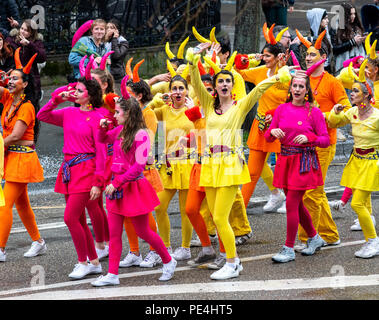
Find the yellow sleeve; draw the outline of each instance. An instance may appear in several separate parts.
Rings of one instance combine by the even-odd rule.
[[[260,98],[265,91],[278,81],[277,79],[278,75],[275,75],[257,84],[254,89],[250,91],[248,95],[244,98],[240,100],[240,104],[239,108],[243,113],[247,114],[253,107]]]
[[[168,92],[169,90],[169,83],[167,82],[161,81],[163,82],[159,82],[151,86],[151,92],[154,96],[155,95],[158,93],[159,93],[163,94]]]
[[[348,118],[346,113],[343,111],[338,114],[335,113],[333,108],[328,114],[326,118],[327,119],[328,127],[333,128],[341,127],[344,126],[350,122],[349,118]]]
[[[256,84],[256,76],[260,69],[265,68],[267,68],[264,66],[261,66],[253,68],[249,69],[241,70],[236,69],[236,70],[242,77],[246,82],[250,82],[254,84]]]
[[[214,100],[213,96],[207,91],[203,83],[202,83],[200,74],[197,65],[198,61],[200,57],[199,55],[196,55],[193,60],[193,64],[191,65],[190,66],[190,70],[191,82],[196,95],[197,96],[204,111],[206,115],[207,114],[211,111],[210,108],[213,108],[213,104]]]
[[[378,109],[379,109],[379,81],[375,81],[377,82],[374,82],[374,92],[375,104],[373,106]]]
[[[343,68],[339,74],[336,77],[342,84],[345,89],[347,89],[351,90],[354,82],[354,78],[351,78],[348,68]]]
[[[157,94],[153,96],[155,97],[146,105],[149,107],[153,110],[161,107],[165,104],[162,98],[162,95],[164,94],[158,93]]]
[[[238,100],[239,100],[246,96],[246,87],[245,82],[242,76],[233,68],[231,71],[233,75],[234,79],[234,85],[232,90],[232,94],[235,94],[235,99]]]
[[[157,130],[158,122],[157,118],[154,112],[155,111],[150,110],[144,114],[144,119],[148,130],[149,136],[151,142],[154,142],[155,134]]]

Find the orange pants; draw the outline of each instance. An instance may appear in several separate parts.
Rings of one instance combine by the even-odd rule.
[[[13,217],[12,210],[14,205],[15,205],[22,222],[33,241],[36,241],[41,238],[36,222],[34,213],[31,207],[28,195],[27,188],[27,183],[23,183],[11,182],[6,181],[4,186],[5,206],[0,207],[0,247],[5,248],[10,234],[13,221]]]
[[[125,217],[124,221],[124,225],[126,232],[129,244],[130,250],[132,252],[139,252],[139,244],[138,237],[136,233],[135,229],[132,223],[132,219],[128,217]],[[157,227],[156,222],[152,213],[149,213],[149,223],[150,229],[156,233],[157,233]],[[155,250],[150,244],[150,249],[151,251]]]
[[[249,171],[251,180],[251,182],[243,185],[241,190],[246,208],[248,204],[250,199],[250,198],[254,192],[257,183],[262,173],[263,168],[265,164],[267,153],[262,151],[249,149],[248,167]]]

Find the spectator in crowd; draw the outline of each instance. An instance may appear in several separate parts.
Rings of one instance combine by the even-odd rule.
[[[287,25],[287,10],[292,13],[295,1],[293,0],[262,0],[262,8],[266,18],[266,21],[269,28],[273,23],[274,23],[278,25]]]
[[[1,0],[0,13],[0,32],[5,36],[3,37],[7,37],[9,32],[12,28],[16,28],[20,26],[19,25],[18,20],[20,19],[19,14],[19,12],[17,4],[15,0],[3,0],[2,2]]]

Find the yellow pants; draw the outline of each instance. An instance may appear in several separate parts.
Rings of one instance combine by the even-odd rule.
[[[229,218],[232,206],[238,190],[239,189],[238,184],[234,186],[220,187],[212,188],[214,187],[205,187],[206,195],[207,202],[210,210],[212,212],[213,220],[216,226],[218,233],[225,248],[226,256],[227,259],[231,259],[237,257],[235,241],[235,236],[232,228],[229,222]]]
[[[331,243],[338,241],[339,237],[337,227],[333,219],[326,194],[324,190],[324,186],[320,186],[315,189],[307,191],[304,196],[303,201],[311,216],[314,227],[319,234],[326,242]],[[328,168],[334,157],[336,150],[336,145],[334,144],[326,148],[316,148],[320,164],[324,183]],[[304,243],[308,238],[304,229],[299,225],[299,239]]]
[[[267,153],[266,160],[262,170],[261,177],[264,182],[267,186],[270,191],[276,189],[273,185],[273,173],[271,168],[267,162],[268,156],[269,158],[270,153]]]
[[[351,206],[354,211],[358,216],[358,219],[360,224],[366,241],[369,239],[373,239],[377,237],[376,231],[371,216],[372,209],[371,202],[371,191],[353,190],[353,196],[351,202]]]
[[[160,205],[155,208],[156,218],[159,233],[166,247],[171,247],[170,238],[170,222],[167,211],[169,205],[172,199],[178,190],[179,193],[179,205],[181,216],[182,245],[182,247],[186,248],[190,248],[190,240],[191,242],[193,228],[191,223],[189,220],[185,209],[188,190],[186,189],[181,190],[171,189],[165,189],[157,194],[160,201]]]
[[[247,214],[242,195],[240,188],[238,188],[236,196],[230,213],[229,220],[230,224],[236,237],[245,235],[251,232],[251,227],[247,217]],[[216,234],[216,228],[210,213],[207,203],[206,198],[205,198],[201,205],[200,212],[205,222],[207,227],[208,233],[213,235]]]

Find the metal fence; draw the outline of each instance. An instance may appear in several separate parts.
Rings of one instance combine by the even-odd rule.
[[[90,19],[101,18],[107,20],[114,18],[118,20],[123,28],[122,33],[128,40],[131,48],[150,46],[163,44],[167,41],[174,42],[182,40],[184,36],[191,34],[192,25],[202,34],[208,34],[213,26],[220,30],[220,14],[221,0],[173,0],[169,1],[153,0],[80,0],[76,1],[70,0],[16,0],[19,7],[21,19],[32,18],[41,13],[37,10],[43,11],[44,28],[38,31],[43,34],[46,49],[49,54],[61,54],[68,53],[71,48],[71,40],[76,30],[81,24]]]

